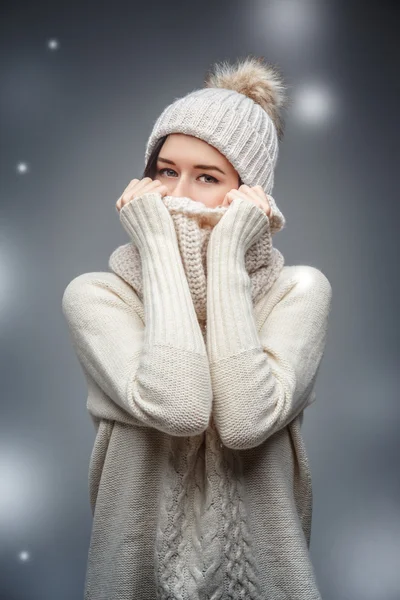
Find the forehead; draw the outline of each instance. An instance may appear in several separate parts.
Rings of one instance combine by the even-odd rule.
[[[170,134],[163,145],[160,154],[166,151],[171,153],[175,153],[184,157],[188,155],[188,153],[195,155],[201,154],[203,156],[212,156],[217,159],[221,157],[224,158],[220,152],[217,149],[210,145],[205,141],[190,135],[178,133],[180,134]]]
[[[190,135],[180,133],[175,135],[175,133],[168,136],[159,153],[159,156],[173,160],[175,162],[179,161],[187,163],[203,163],[211,164],[218,166],[226,172],[234,172],[233,167],[223,154],[205,141]]]

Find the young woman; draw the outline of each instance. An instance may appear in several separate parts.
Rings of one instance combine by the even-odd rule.
[[[147,144],[143,179],[132,179],[116,204],[118,216],[131,241],[115,250],[109,259],[110,272],[84,273],[69,283],[63,295],[63,309],[88,386],[87,408],[97,430],[89,468],[89,488],[93,522],[85,585],[85,600],[172,599],[321,600],[309,554],[312,508],[312,482],[301,430],[304,409],[315,400],[315,382],[324,351],[332,293],[330,282],[320,270],[310,266],[285,266],[282,254],[272,244],[272,236],[286,224],[271,194],[278,149],[283,133],[282,109],[287,101],[279,70],[258,58],[248,57],[235,65],[221,64],[207,77],[205,87],[171,103],[156,121]]]

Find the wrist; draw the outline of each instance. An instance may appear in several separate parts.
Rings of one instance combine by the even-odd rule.
[[[269,218],[264,211],[253,203],[240,198],[235,198],[230,205],[228,209],[213,230],[210,237],[209,245],[212,246],[218,244],[239,246],[245,252],[253,245],[270,226]]]
[[[122,207],[119,214],[121,224],[139,248],[144,246],[148,237],[158,237],[171,239],[176,238],[176,234],[171,215],[162,200],[161,195],[157,192],[148,192],[130,201]]]

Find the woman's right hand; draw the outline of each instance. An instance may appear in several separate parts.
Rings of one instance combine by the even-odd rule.
[[[130,182],[116,203],[116,208],[119,213],[122,207],[136,198],[146,193],[155,192],[160,193],[161,197],[165,196],[168,191],[166,186],[162,184],[158,179],[153,180],[149,177],[146,177],[140,180],[134,179]]]

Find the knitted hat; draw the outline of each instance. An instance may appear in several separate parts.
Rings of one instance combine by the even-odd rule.
[[[279,110],[286,102],[283,84],[275,67],[262,63],[261,59],[250,57],[232,67],[225,63],[215,66],[215,72],[206,79],[206,88],[195,91],[177,100],[165,109],[157,120],[147,143],[145,157],[146,167],[153,149],[159,139],[171,133],[184,133],[202,139],[220,151],[228,159],[239,174],[242,181],[251,187],[261,185],[267,195],[271,210],[268,220],[269,228],[246,253],[245,265],[251,281],[251,291],[253,304],[270,289],[284,265],[284,257],[272,244],[271,236],[285,226],[285,219],[270,193],[273,185],[273,173],[278,153],[278,141],[283,135],[283,122]],[[183,265],[199,321],[206,320],[206,255],[208,240],[212,228],[227,210],[227,206],[211,208],[189,198],[179,198],[164,195],[163,200],[172,217]],[[141,261],[139,251],[133,242],[119,247],[111,254],[108,267],[134,288],[142,301],[143,295]],[[120,213],[121,222],[125,223],[123,208]]]
[[[274,232],[284,228],[285,220],[271,195],[274,182],[274,171],[278,155],[278,142],[283,138],[284,122],[280,110],[288,105],[286,90],[277,67],[265,62],[262,58],[249,56],[243,60],[239,59],[236,65],[230,65],[225,62],[214,64],[214,72],[209,70],[205,80],[205,88],[193,91],[166,107],[156,121],[147,143],[145,154],[145,166],[155,145],[160,138],[171,133],[181,133],[194,136],[205,141],[214,147],[226,157],[238,173],[243,183],[251,187],[260,185],[268,196],[271,209],[271,226]]]

